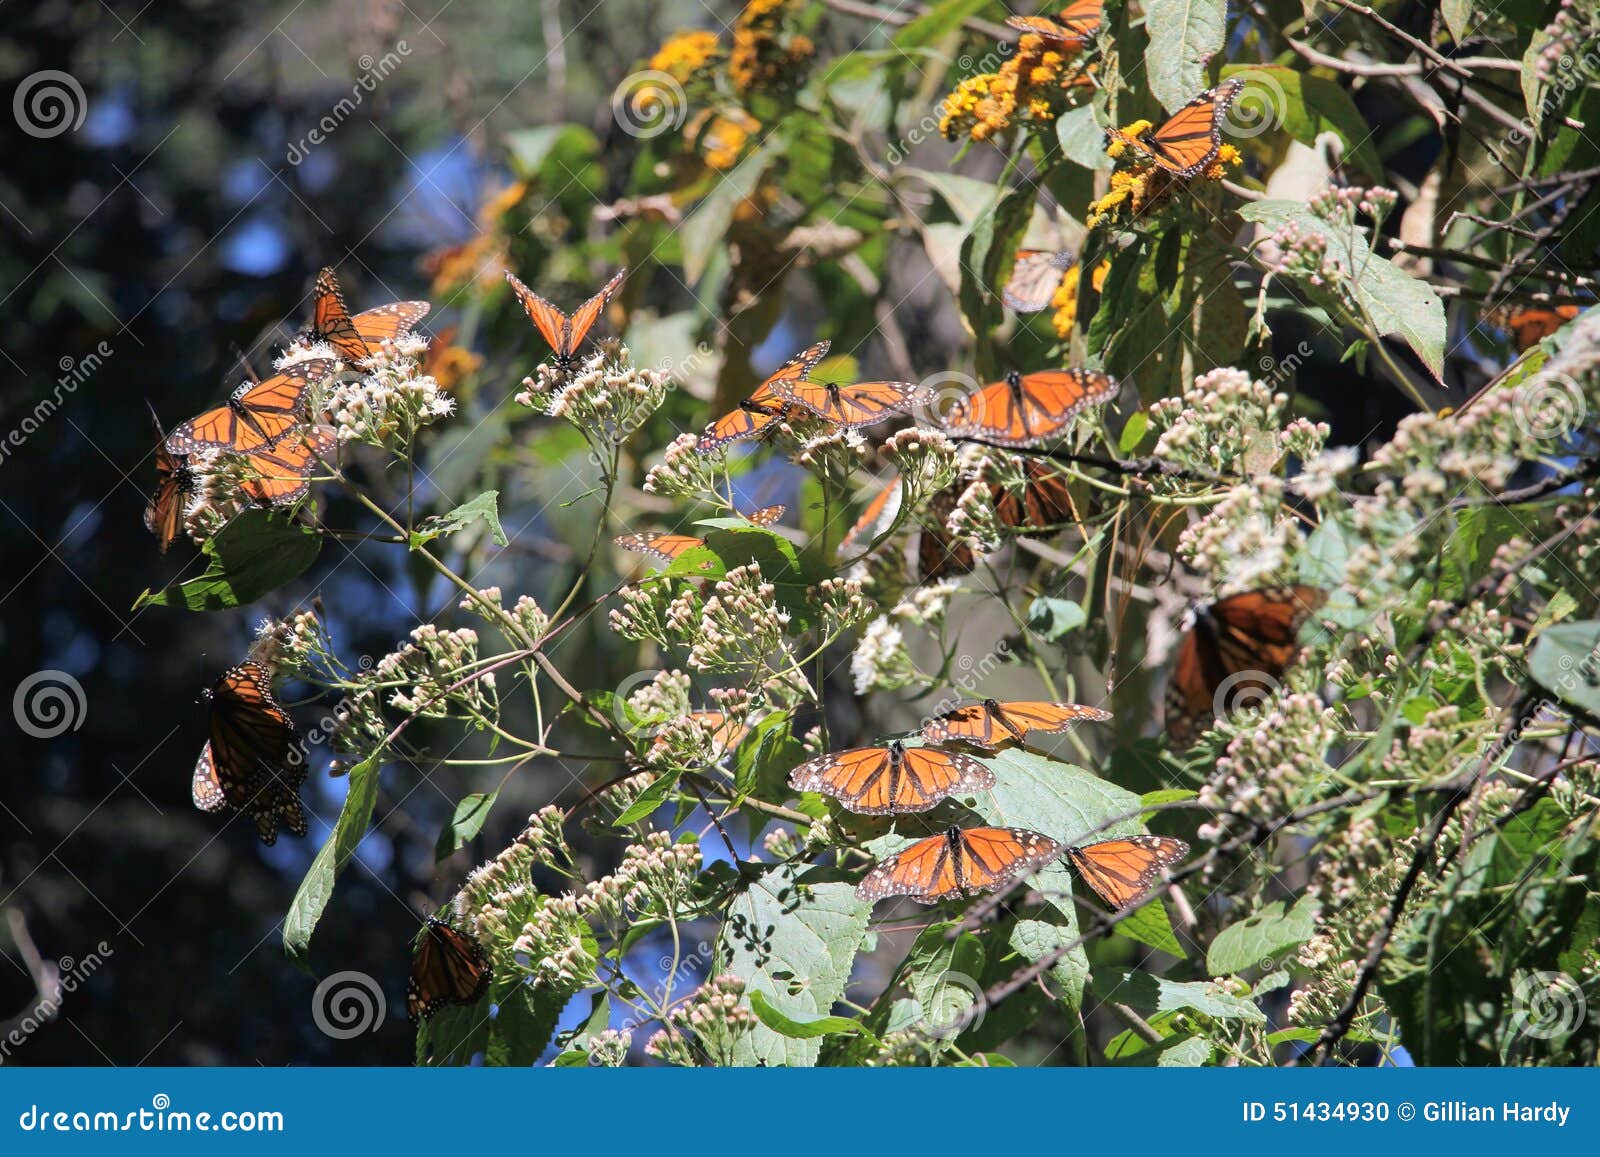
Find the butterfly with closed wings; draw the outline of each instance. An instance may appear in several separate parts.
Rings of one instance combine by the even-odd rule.
[[[352,316],[349,312],[333,269],[325,266],[316,277],[313,293],[313,314],[311,324],[302,336],[307,343],[328,342],[343,360],[350,363],[360,363],[377,353],[385,342],[397,340],[407,335],[432,309],[427,301],[394,301]]]
[[[247,814],[255,821],[258,838],[267,846],[275,843],[280,824],[299,837],[308,833],[308,822],[297,791],[306,776],[307,756],[293,719],[274,697],[267,668],[251,659],[227,670],[209,692],[209,738],[197,762],[193,778],[194,803],[203,810],[232,810]],[[201,788],[202,779],[215,784],[215,790]]]
[[[1143,896],[1169,868],[1187,854],[1188,846],[1184,841],[1169,837],[1150,835],[1135,835],[1066,848],[1066,859],[1082,880],[1114,910],[1121,910]]]
[[[146,529],[157,538],[161,552],[165,553],[182,526],[185,502],[195,489],[196,481],[187,454],[175,454],[167,448],[165,434],[152,405],[150,411],[157,435],[156,458],[157,483],[142,518]]]
[[[468,1005],[476,1003],[487,991],[493,975],[492,963],[478,941],[468,934],[435,917],[430,917],[418,943],[406,990],[407,1016],[414,1021],[426,1020],[447,1005]]]

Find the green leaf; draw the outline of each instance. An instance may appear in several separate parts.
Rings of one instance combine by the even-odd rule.
[[[1212,976],[1225,976],[1253,969],[1267,971],[1281,963],[1284,955],[1309,939],[1314,931],[1316,910],[1309,898],[1303,898],[1287,911],[1283,902],[1274,902],[1259,911],[1222,929],[1213,940],[1207,952],[1206,968]]]
[[[1098,119],[1093,104],[1086,104],[1067,111],[1057,118],[1056,125],[1057,141],[1066,159],[1086,169],[1103,170],[1113,168],[1113,160],[1105,153],[1105,129]]]
[[[1328,255],[1350,272],[1352,290],[1379,335],[1401,335],[1436,377],[1441,373],[1446,326],[1443,302],[1427,283],[1411,276],[1382,257],[1372,253],[1363,236],[1353,231],[1334,228],[1299,201],[1274,199],[1248,203],[1239,210],[1244,219],[1263,225],[1267,234],[1292,223],[1306,234],[1320,234],[1328,239]]]
[[[300,885],[285,917],[282,936],[286,955],[300,967],[307,967],[310,938],[332,895],[336,880],[368,830],[377,796],[380,762],[374,755],[357,765],[349,772],[347,794],[333,832],[318,852]]]
[[[312,529],[263,510],[248,510],[232,520],[222,531],[203,545],[202,554],[210,559],[206,571],[198,577],[158,592],[145,591],[134,604],[135,611],[145,606],[175,606],[194,611],[210,611],[247,605],[279,588],[305,572],[318,557],[323,539]]]
[[[491,490],[482,493],[445,514],[425,519],[410,536],[410,549],[414,550],[442,535],[457,533],[476,520],[481,519],[487,523],[493,540],[497,546],[508,546],[508,540],[501,523],[498,511],[498,490]]]
[[[1124,455],[1131,454],[1141,443],[1148,428],[1148,413],[1144,410],[1138,410],[1133,413],[1125,425],[1119,439],[1119,452]]]
[[[626,827],[647,818],[665,803],[675,787],[678,776],[669,774],[660,776],[643,791],[638,798],[613,821],[612,827]]]
[[[1265,1023],[1267,1018],[1252,1002],[1220,992],[1209,982],[1174,982],[1140,970],[1095,977],[1094,990],[1101,999],[1125,1004],[1142,1013],[1161,1013],[1186,1010],[1217,1019]]]
[[[457,804],[450,820],[441,832],[436,844],[435,854],[436,862],[445,859],[467,845],[482,829],[497,798],[498,791],[484,793],[472,793],[462,798]]]
[[[1533,679],[1561,700],[1592,714],[1600,714],[1600,620],[1582,620],[1554,625],[1539,635],[1528,660],[1529,672]]]
[[[1227,65],[1220,71],[1223,79],[1242,78],[1257,91],[1241,93],[1239,107],[1248,110],[1260,110],[1274,122],[1266,127],[1280,128],[1301,143],[1311,147],[1320,135],[1330,131],[1344,144],[1344,157],[1375,179],[1383,177],[1383,162],[1372,140],[1373,133],[1349,93],[1333,79],[1279,65]]]
[[[719,937],[718,954],[722,971],[732,973],[745,982],[747,997],[759,991],[771,1007],[792,1021],[807,1022],[829,1015],[835,1002],[842,998],[857,953],[865,939],[871,906],[856,899],[849,883],[799,884],[795,880],[807,865],[777,865],[758,876],[730,906]],[[769,1065],[806,1066],[814,1063],[821,1047],[818,1041],[792,1039],[763,1024],[742,1035],[734,1046],[733,1063],[748,1066],[762,1061]]]
[[[763,993],[759,990],[750,992],[750,1005],[758,1020],[768,1028],[786,1038],[800,1040],[811,1040],[834,1034],[852,1035],[859,1034],[871,1035],[860,1022],[845,1017],[828,1016],[804,1022],[791,1018],[772,1005]]]
[[[753,193],[770,165],[786,150],[786,139],[776,131],[758,148],[743,160],[723,179],[717,182],[713,189],[687,217],[678,232],[682,250],[682,264],[686,281],[691,285],[697,283],[708,267],[712,254],[726,242],[727,231],[737,207]]]
[[[982,940],[971,932],[964,932],[952,938],[956,925],[948,922],[937,922],[922,930],[906,957],[900,974],[915,1005],[915,1023],[929,1034],[941,1039],[964,1027],[967,1018],[973,1016],[982,993],[986,959]]]
[[[1205,88],[1207,63],[1224,45],[1227,8],[1226,0],[1145,0],[1146,29],[1150,42],[1145,58],[1148,89],[1172,113]]]
[[[1083,625],[1088,619],[1080,604],[1066,599],[1042,596],[1033,600],[1028,609],[1028,627],[1048,641],[1053,641]]]

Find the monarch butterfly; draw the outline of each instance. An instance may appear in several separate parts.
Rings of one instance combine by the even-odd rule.
[[[569,316],[523,283],[507,270],[506,277],[528,316],[554,353],[557,366],[565,370],[575,362],[575,353],[625,278],[627,270],[622,267],[601,290],[582,304]]]
[[[1106,142],[1115,140],[1144,154],[1162,168],[1185,179],[1194,177],[1213,163],[1221,147],[1221,123],[1232,104],[1245,86],[1244,80],[1236,77],[1194,97],[1159,127],[1149,129],[1135,137],[1114,128],[1106,130]]]
[[[749,732],[748,727],[720,711],[698,711],[689,713],[687,718],[694,720],[709,732],[712,745],[718,750],[724,753],[730,752],[740,744]],[[666,747],[667,740],[665,735],[657,735],[652,744],[653,750]]]
[[[180,530],[186,498],[195,488],[195,479],[186,455],[172,453],[167,447],[165,434],[152,405],[150,410],[157,434],[156,460],[157,482],[143,516],[144,525],[157,539],[161,552],[165,553]]]
[[[1150,835],[1129,836],[1066,849],[1067,859],[1085,883],[1113,909],[1121,909],[1140,897],[1154,885],[1164,871],[1188,853],[1188,844],[1175,838]]]
[[[705,540],[698,537],[667,532],[652,531],[626,534],[614,538],[615,544],[633,552],[650,554],[666,562],[671,562],[687,551],[705,545]]]
[[[262,447],[269,447],[303,421],[306,390],[333,372],[336,363],[328,359],[312,359],[298,363],[259,383],[243,382],[222,406],[207,411],[179,425],[166,439],[166,449],[176,454],[189,454],[201,449],[222,449],[237,453],[248,453]]]
[[[799,405],[831,424],[846,428],[857,428],[874,425],[907,408],[926,404],[933,399],[933,391],[914,382],[880,381],[844,385],[817,383],[790,378],[773,383],[773,390],[781,398]]]
[[[899,477],[895,473],[868,503],[857,520],[841,539],[840,546],[841,551],[853,548],[863,537],[874,539],[885,532],[897,516],[901,490]]]
[[[1219,712],[1227,712],[1244,699],[1272,690],[1298,651],[1297,633],[1307,618],[1326,601],[1326,592],[1313,587],[1297,585],[1244,592],[1225,598],[1198,613],[1193,628],[1180,640],[1165,697],[1165,728],[1177,743],[1186,743]]]
[[[210,743],[208,740],[203,746],[193,772],[191,787],[192,802],[199,811],[206,813],[214,813],[227,808],[227,800],[216,774]]]
[[[314,286],[313,319],[305,336],[312,342],[327,341],[346,362],[361,362],[378,352],[383,342],[395,340],[404,336],[430,312],[431,304],[425,301],[396,301],[350,316],[333,269],[325,266],[317,276]]]
[[[1075,50],[1085,47],[1091,42],[1101,22],[1104,0],[1076,0],[1056,16],[1010,16],[1006,22],[1012,28],[1042,36],[1067,48]]]
[[[948,796],[985,791],[995,784],[994,772],[971,756],[928,748],[907,748],[898,740],[888,746],[865,747],[819,756],[799,764],[790,772],[789,783],[796,790],[821,792],[834,798],[848,811],[871,815],[922,812],[932,809]]]
[[[448,1004],[466,1005],[475,1003],[487,992],[493,973],[489,958],[476,939],[441,920],[430,916],[418,945],[406,991],[408,1017],[413,1020],[426,1019]]]
[[[1030,874],[1057,858],[1064,849],[1055,840],[1036,832],[1017,828],[975,828],[963,830],[953,826],[944,833],[921,840],[882,861],[866,874],[855,890],[856,898],[869,902],[895,895],[907,895],[921,903],[930,904],[949,897],[978,894],[1006,887],[1018,877]]]
[[[1017,313],[1035,313],[1049,306],[1064,277],[1076,262],[1076,256],[1072,251],[1064,250],[1055,251],[1022,249],[1017,251],[1012,273],[1002,292],[1002,301]]]
[[[992,484],[991,492],[997,519],[1002,524],[1025,536],[1035,536],[1069,520],[1073,514],[1073,505],[1066,478],[1039,459],[1027,459],[1023,465],[1024,482],[1020,494],[1002,481]]]
[[[825,340],[814,344],[789,359],[736,408],[713,422],[699,438],[696,448],[703,453],[709,453],[733,442],[760,434],[772,423],[786,416],[790,407],[774,390],[779,382],[804,379],[829,351],[831,343]]]
[[[332,427],[319,425],[287,435],[269,449],[258,450],[245,456],[245,463],[254,476],[240,483],[240,490],[256,503],[264,505],[286,505],[302,499],[310,489],[310,477],[325,462],[333,457],[338,445],[337,434]]]
[[[970,540],[952,534],[948,528],[948,519],[961,495],[958,487],[951,487],[934,495],[930,500],[927,514],[919,530],[914,548],[918,578],[921,583],[935,582],[946,577],[970,573],[977,566],[977,558]]]
[[[1535,307],[1513,312],[1495,323],[1510,332],[1516,351],[1520,354],[1539,342],[1555,333],[1566,323],[1578,315],[1579,307],[1575,303],[1552,307]]]
[[[779,504],[774,504],[753,511],[745,515],[746,520],[759,527],[769,527],[779,521],[786,512],[786,506]]]
[[[250,659],[226,671],[210,691],[209,741],[196,766],[195,779],[202,777],[201,763],[210,762],[211,774],[227,807],[251,815],[263,844],[275,844],[279,822],[295,835],[304,836],[308,829],[307,819],[296,790],[306,774],[306,758],[294,721],[274,697],[267,668]]]
[[[1121,384],[1107,374],[1081,369],[1026,374],[1008,373],[1006,377],[953,404],[944,422],[952,436],[974,438],[1004,446],[1021,447],[1037,444],[1062,432],[1075,415],[1092,405],[1108,401],[1118,393]]]
[[[1000,701],[986,699],[979,703],[966,705],[935,717],[923,725],[923,738],[930,743],[959,742],[993,750],[1011,741],[1024,743],[1030,732],[1055,733],[1067,731],[1078,721],[1109,721],[1111,713],[1097,708],[1069,703],[1041,701]]]

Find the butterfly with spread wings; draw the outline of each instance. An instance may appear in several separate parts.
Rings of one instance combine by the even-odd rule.
[[[1114,910],[1125,908],[1145,894],[1161,877],[1163,873],[1187,854],[1188,846],[1183,840],[1153,835],[1137,835],[1129,837],[1110,839],[1083,846],[1066,848],[1066,858],[1082,880]]]
[[[293,431],[272,446],[242,456],[251,476],[240,483],[240,490],[258,505],[287,505],[299,501],[309,492],[311,476],[333,459],[338,447],[337,433],[332,427],[320,425]]]
[[[434,917],[430,917],[417,947],[406,991],[408,1017],[415,1021],[426,1019],[448,1005],[471,1005],[482,999],[494,975],[489,957],[475,938]]]
[[[198,450],[213,449],[245,454],[266,447],[271,447],[305,420],[307,390],[327,378],[337,368],[334,360],[318,358],[300,362],[263,381],[242,383],[222,406],[207,411],[179,425],[166,439],[166,449],[175,454],[191,454]]]
[[[1102,21],[1104,0],[1076,0],[1056,15],[1012,16],[1007,19],[1007,25],[1022,32],[1037,34],[1066,52],[1076,52],[1090,45]]]
[[[1194,626],[1179,642],[1165,697],[1165,730],[1179,744],[1190,742],[1216,716],[1272,693],[1298,652],[1298,632],[1306,620],[1326,602],[1326,592],[1310,586],[1298,585],[1243,592],[1223,599],[1197,612]]]
[[[1067,273],[1076,263],[1076,254],[1069,250],[1042,250],[1022,249],[1017,251],[1011,275],[1002,291],[1002,299],[1005,305],[1018,313],[1036,313],[1049,306]]]
[[[782,399],[802,407],[831,425],[849,429],[872,426],[915,407],[928,404],[934,397],[933,390],[917,383],[893,381],[877,381],[845,385],[813,382],[790,378],[773,383],[773,391]]]
[[[931,743],[958,742],[994,750],[1011,742],[1024,743],[1031,732],[1048,733],[1065,732],[1078,722],[1110,720],[1112,714],[1099,708],[1069,703],[1042,701],[1001,701],[986,699],[981,702],[963,706],[930,719],[922,728],[923,739]]]
[[[713,422],[698,439],[696,448],[703,453],[710,453],[734,442],[762,434],[775,422],[781,421],[789,415],[791,407],[775,390],[779,383],[803,380],[826,355],[831,346],[829,340],[816,343],[790,358],[736,408]]]
[[[950,435],[1011,447],[1033,446],[1061,434],[1078,412],[1113,399],[1121,388],[1115,377],[1094,371],[1073,369],[1022,374],[1011,372],[1001,381],[992,383],[952,405],[943,422]]]
[[[944,833],[923,839],[882,860],[862,878],[855,891],[856,898],[870,903],[889,896],[905,895],[920,903],[931,904],[949,898],[1000,890],[1020,877],[1033,873],[1061,855],[1064,849],[1059,843],[1037,832],[1016,828],[973,828],[964,830],[953,826]]]
[[[1193,178],[1209,167],[1216,159],[1221,147],[1221,126],[1229,109],[1245,86],[1244,80],[1236,77],[1196,96],[1163,123],[1134,136],[1115,128],[1106,129],[1106,143],[1115,141],[1140,153],[1168,172],[1185,179]]]
[[[602,289],[579,306],[570,316],[527,286],[507,270],[505,276],[531,321],[554,353],[556,366],[565,371],[576,362],[576,352],[611,299],[623,283],[627,273],[625,266],[615,274]]]
[[[688,551],[705,545],[705,540],[695,536],[658,531],[623,534],[614,539],[615,544],[631,552],[648,554],[669,563]]]
[[[949,796],[971,794],[994,787],[995,775],[988,767],[970,756],[927,748],[908,748],[899,740],[886,746],[857,748],[815,757],[791,769],[789,785],[796,790],[821,792],[834,798],[848,811],[872,815],[911,813],[929,811]]]
[[[156,460],[157,482],[143,516],[145,528],[158,539],[160,551],[164,554],[181,529],[185,503],[195,488],[195,478],[186,454],[173,454],[166,445],[166,436],[152,405],[150,412],[157,434]]]
[[[431,304],[425,301],[394,301],[352,316],[349,312],[333,269],[325,266],[316,277],[313,293],[313,318],[304,336],[307,343],[328,342],[346,362],[359,363],[379,352],[383,343],[404,337],[430,312]]]
[[[269,672],[261,664],[249,659],[226,671],[210,691],[209,739],[195,767],[195,804],[205,810],[220,810],[221,806],[251,815],[262,843],[275,844],[280,823],[295,835],[304,836],[309,826],[297,792],[306,775],[306,754],[293,719],[274,697]],[[201,792],[198,786],[203,777],[215,782],[216,791]],[[202,793],[209,802],[220,794],[222,805],[202,806]]]
[[[1520,354],[1546,338],[1558,332],[1565,324],[1578,316],[1579,306],[1574,303],[1549,307],[1535,307],[1493,314],[1487,320],[1510,333],[1514,349]]]

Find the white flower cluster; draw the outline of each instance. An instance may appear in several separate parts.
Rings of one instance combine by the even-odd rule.
[[[409,335],[386,345],[363,365],[361,375],[340,374],[324,385],[319,406],[334,426],[341,443],[362,443],[382,447],[404,449],[420,428],[454,413],[455,402],[433,377],[421,371],[422,358],[427,349],[427,338]],[[317,355],[322,346],[294,350],[285,363]]]
[[[571,373],[549,363],[542,364],[517,395],[517,401],[541,413],[567,421],[580,430],[595,446],[615,448],[627,441],[663,403],[674,381],[669,373],[633,365],[629,349],[620,343],[606,342]]]

